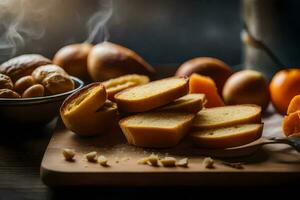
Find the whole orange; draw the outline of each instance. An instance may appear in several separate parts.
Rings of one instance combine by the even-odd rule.
[[[272,103],[279,113],[284,114],[286,114],[288,107],[289,104],[293,97],[300,94],[300,69],[290,68],[292,69],[288,69],[282,70],[276,73],[273,77],[270,83],[270,91]]]

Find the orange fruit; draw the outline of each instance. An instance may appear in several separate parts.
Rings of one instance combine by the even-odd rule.
[[[213,107],[223,106],[225,105],[218,93],[217,87],[214,81],[210,77],[204,76],[197,74],[192,74],[190,78],[189,83],[190,93],[204,93],[206,96],[207,102],[204,106],[208,108]]]
[[[300,111],[300,95],[298,95],[294,97],[293,98],[289,104],[287,112],[288,115],[297,111]]]
[[[270,91],[272,103],[279,113],[284,114],[286,113],[288,108],[289,104],[293,97],[300,94],[300,69],[285,69],[287,70],[282,70],[276,73],[272,79],[270,83]]]
[[[287,116],[284,117],[282,125],[282,128],[285,135],[288,136],[295,134],[300,133],[300,119],[299,114],[300,116],[300,111],[299,111],[292,113]]]

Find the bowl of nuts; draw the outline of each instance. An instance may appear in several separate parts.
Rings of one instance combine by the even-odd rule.
[[[52,64],[51,60],[37,54],[27,54],[10,59],[0,65],[0,120],[6,124],[39,125],[48,123],[58,115],[60,106],[66,97],[83,87],[84,83],[79,79],[68,74],[60,67]]]

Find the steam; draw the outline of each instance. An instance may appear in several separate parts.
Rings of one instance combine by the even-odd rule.
[[[98,3],[99,7],[98,11],[94,14],[92,16],[88,21],[88,29],[89,35],[86,41],[84,42],[91,43],[96,43],[104,41],[107,41],[109,38],[109,33],[106,25],[108,21],[112,15],[113,11],[113,5],[112,0],[99,0]]]
[[[42,24],[47,16],[45,16],[45,10],[48,10],[50,5],[51,7],[55,3],[47,4],[41,4],[41,0],[1,0],[0,3],[0,57],[10,57],[14,55],[18,49],[23,48],[26,42],[30,42],[34,40],[40,39],[45,33],[45,26]]]
[[[36,0],[0,0],[0,62],[15,55],[18,52],[32,43],[42,38],[45,34],[48,22],[54,19],[57,20],[64,20],[61,18],[57,18],[57,13],[54,12],[61,8],[61,0],[50,0],[46,1]],[[113,10],[112,0],[98,0],[96,6],[95,13],[90,14],[86,23],[88,35],[85,42],[96,43],[103,41],[108,40],[109,36],[108,30],[106,24],[112,14]],[[80,12],[75,10],[73,11],[78,13],[80,18]],[[74,19],[72,23],[76,23],[76,19]],[[85,0],[81,0],[84,2],[80,5],[84,5]],[[81,7],[77,9],[83,9]],[[65,23],[70,23],[66,21]]]

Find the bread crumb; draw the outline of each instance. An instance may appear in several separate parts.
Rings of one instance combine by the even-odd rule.
[[[159,157],[157,155],[153,154],[151,154],[148,158],[147,164],[148,164],[152,166],[158,166]]]
[[[136,162],[139,164],[143,164],[143,165],[147,164],[147,163],[149,159],[149,157],[144,157],[140,159]]]
[[[182,158],[184,159],[180,159],[176,164],[177,166],[182,167],[188,167],[188,158]]]
[[[237,169],[244,169],[244,167],[242,163],[237,163],[223,162],[224,165]]]
[[[206,157],[203,161],[203,163],[205,167],[205,168],[209,168],[210,169],[214,168],[214,160],[210,157]]]
[[[97,160],[98,163],[103,166],[108,166],[108,160],[105,156],[101,155],[100,155]]]
[[[87,160],[87,161],[92,162],[96,162],[97,160],[97,152],[96,151],[92,151],[92,152],[87,153],[85,156]]]
[[[128,157],[124,157],[120,160],[125,162],[129,160],[131,159]]]
[[[75,154],[75,150],[74,149],[66,148],[64,149],[63,149],[62,153],[65,159],[65,160],[70,161],[74,161]]]
[[[161,164],[165,167],[175,167],[176,159],[177,158],[171,157],[166,157],[160,160]]]

